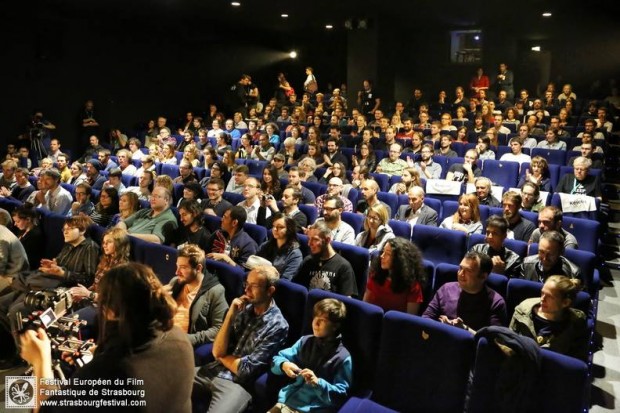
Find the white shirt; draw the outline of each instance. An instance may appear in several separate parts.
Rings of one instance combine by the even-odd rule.
[[[246,201],[239,202],[241,203],[237,204],[245,209],[247,214],[246,223],[257,224],[257,218],[258,210],[260,206],[261,202],[259,197],[257,197],[250,207],[246,206]],[[268,208],[266,208],[266,213],[265,218],[269,218],[271,215],[271,210]]]
[[[500,160],[502,161],[506,161],[519,162],[520,164],[524,162],[531,162],[531,156],[526,154],[522,153],[518,155],[514,155],[513,153],[505,153],[505,154],[501,156]]]

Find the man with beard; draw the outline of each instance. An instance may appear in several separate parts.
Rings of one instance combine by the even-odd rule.
[[[572,278],[581,278],[581,273],[579,267],[563,256],[565,239],[562,234],[556,231],[546,231],[541,236],[539,242],[538,254],[529,256],[525,258],[519,272],[521,278],[532,281],[543,282],[551,275],[563,275]]]
[[[195,347],[214,341],[219,331],[228,308],[225,297],[225,290],[216,277],[204,268],[205,252],[196,244],[185,244],[179,251],[176,263],[176,276],[169,282],[168,287],[177,305],[177,311],[174,317],[174,324],[187,334],[191,344]]]
[[[317,218],[316,222],[324,222],[331,231],[331,240],[334,241],[354,245],[355,241],[355,230],[347,223],[341,220],[341,216],[345,207],[339,196],[327,196],[323,205],[323,217]]]
[[[223,261],[233,266],[239,265],[243,265],[251,255],[255,254],[258,248],[256,242],[244,231],[243,226],[246,222],[247,216],[246,210],[240,206],[233,206],[223,214],[221,224],[221,229],[213,233],[209,239],[206,250],[208,258],[219,261]]]
[[[531,222],[529,220],[523,219],[519,213],[519,210],[522,204],[522,200],[521,195],[513,191],[507,191],[502,198],[502,205],[504,218],[506,218],[509,224],[509,229],[508,238],[527,242],[535,229],[535,225]]]
[[[413,165],[419,173],[421,178],[430,179],[439,179],[441,175],[442,169],[441,165],[438,164],[433,161],[432,157],[434,153],[434,149],[432,144],[424,144],[422,147],[420,160]]]
[[[212,351],[215,361],[200,367],[196,372],[192,394],[193,411],[230,412],[243,412],[251,401],[253,396],[245,389],[252,387],[255,380],[268,369],[273,357],[285,345],[288,333],[288,323],[273,299],[279,277],[278,271],[273,266],[258,266],[250,271],[244,284],[244,294],[232,301],[221,328],[215,340]]]
[[[538,213],[538,228],[534,230],[528,242],[531,243],[539,243],[542,234],[549,231],[556,231],[560,233],[564,236],[564,249],[578,249],[578,242],[574,235],[562,228],[563,217],[563,213],[561,209],[555,206],[546,206]]]
[[[309,249],[311,254],[304,259],[298,273],[293,279],[293,281],[310,289],[317,288],[348,296],[357,296],[358,293],[354,273],[351,264],[340,255],[336,253],[331,244],[332,238],[332,231],[325,222],[318,221],[309,228],[307,232]]]

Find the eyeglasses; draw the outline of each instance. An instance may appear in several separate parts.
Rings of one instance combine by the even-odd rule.
[[[252,284],[245,282],[244,281],[243,286],[244,290],[247,290],[248,288],[253,290],[257,290],[261,288],[262,286],[258,284]]]
[[[242,188],[260,188],[260,186],[253,185],[247,184],[242,186],[244,187]]]
[[[366,218],[370,221],[376,222],[380,222],[381,220],[381,218],[380,217],[372,216],[367,216]]]

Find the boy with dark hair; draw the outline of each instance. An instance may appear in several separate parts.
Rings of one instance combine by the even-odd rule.
[[[315,303],[313,310],[314,315],[312,324],[313,334],[302,337],[292,347],[282,350],[273,358],[272,367],[272,372],[279,375],[284,374],[296,380],[280,390],[277,404],[268,411],[271,413],[277,413],[291,411],[301,412],[316,411],[336,411],[346,400],[348,391],[352,382],[352,360],[348,350],[344,347],[340,333],[340,327],[346,316],[346,307],[340,300],[328,298]]]

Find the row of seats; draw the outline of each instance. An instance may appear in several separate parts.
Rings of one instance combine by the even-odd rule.
[[[311,309],[314,303],[326,297],[335,297],[344,301],[348,309],[348,320],[343,329],[345,343],[353,355],[356,367],[354,375],[353,397],[342,410],[345,411],[357,402],[365,406],[379,403],[400,411],[409,411],[414,406],[422,411],[449,411],[462,409],[467,372],[474,366],[476,372],[485,367],[472,362],[474,354],[473,338],[460,330],[414,316],[391,312],[384,315],[378,307],[356,300],[319,290],[307,291],[302,287],[281,279],[278,285],[275,299],[290,324],[289,345],[301,335],[310,332]],[[164,284],[174,275],[177,252],[174,248],[148,243],[132,237],[132,259],[151,265]],[[504,294],[511,309],[524,298],[539,295],[540,284],[521,280],[506,280],[504,276],[492,275],[489,284]],[[217,274],[225,288],[228,302],[241,294],[245,273],[239,268],[209,260],[206,267]],[[543,357],[549,359],[555,373],[561,371],[580,384],[574,389],[583,389],[587,375],[587,365],[572,359],[543,351]],[[416,399],[402,405],[382,391],[388,375],[392,385],[403,382],[398,376],[404,374],[408,376],[407,383],[419,383],[420,388],[409,385],[407,392],[416,392]],[[457,266],[439,263],[435,265],[424,262],[431,273],[429,285],[433,292],[444,283],[456,279]],[[577,411],[587,398],[585,392],[574,390],[569,398],[545,391],[546,401],[551,406],[563,405],[563,411]],[[275,382],[267,373],[256,382],[255,390],[257,403],[272,404],[278,390],[270,387]],[[50,244],[63,245],[49,237],[55,233],[61,237],[61,231],[48,229],[65,218],[44,212],[42,225]],[[577,304],[589,314],[587,294],[582,292]],[[442,400],[439,404],[429,386],[437,386],[441,382]],[[90,230],[94,239],[100,240],[104,229],[94,225]],[[472,398],[478,403],[491,403],[488,392],[481,392],[480,399]],[[426,373],[409,376],[415,370],[423,367]],[[394,322],[399,322],[399,328],[392,328]],[[413,380],[416,376],[425,380]],[[366,398],[372,393],[372,399]]]

